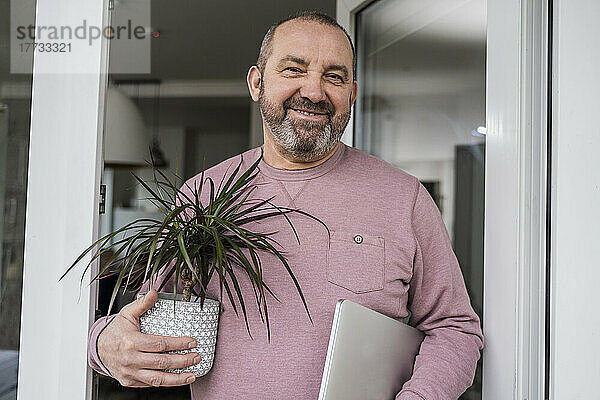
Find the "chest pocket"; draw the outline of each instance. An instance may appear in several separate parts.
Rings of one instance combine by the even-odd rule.
[[[327,266],[327,277],[329,282],[358,294],[382,290],[384,285],[385,246],[383,237],[362,234],[361,232],[333,231],[331,235]]]

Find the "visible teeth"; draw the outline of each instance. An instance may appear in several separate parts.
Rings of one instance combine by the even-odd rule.
[[[305,114],[303,115],[314,116],[319,114],[317,114],[308,112],[300,110],[295,110],[298,111],[300,113]]]

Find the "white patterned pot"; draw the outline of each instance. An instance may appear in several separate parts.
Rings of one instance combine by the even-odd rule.
[[[212,368],[216,346],[220,305],[219,301],[206,298],[204,304],[204,308],[200,308],[200,300],[187,302],[181,301],[181,295],[177,295],[176,301],[172,301],[173,293],[159,293],[157,302],[153,307],[140,316],[141,333],[165,336],[192,337],[198,342],[195,349],[168,352],[182,354],[190,352],[196,352],[201,355],[202,359],[200,363],[183,369],[168,369],[164,371],[177,373],[186,372],[193,372],[196,377],[204,376]]]

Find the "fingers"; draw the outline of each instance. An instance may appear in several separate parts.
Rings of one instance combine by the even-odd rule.
[[[129,304],[125,306],[121,312],[125,311],[130,314],[137,319],[146,311],[152,307],[155,303],[158,297],[158,294],[156,290],[150,290],[147,294],[137,299]]]
[[[160,370],[167,369],[179,369],[188,367],[197,364],[201,362],[201,356],[197,353],[192,352],[185,354],[166,354],[144,353],[140,353],[139,358],[136,363],[141,369],[156,369]]]
[[[133,335],[132,339],[132,346],[138,351],[160,353],[168,351],[192,349],[196,347],[196,340],[190,337],[175,337],[146,334],[140,334]]]
[[[140,370],[138,376],[135,378],[151,386],[179,386],[191,384],[195,381],[195,377],[193,373],[184,373],[180,374],[149,370]]]
[[[118,378],[119,383],[123,386],[125,387],[136,388],[146,388],[152,386],[148,384],[134,379],[130,379],[123,378],[119,379]]]
[[[201,361],[201,356],[197,353],[193,352],[182,354],[163,353],[163,351],[180,350],[196,347],[196,341],[192,338],[169,337],[136,333],[123,338],[116,364],[118,373],[114,375],[123,386],[134,387],[161,386],[177,386],[189,384],[194,380],[188,381],[186,380],[194,375],[190,373],[183,374],[167,373],[159,370],[185,368],[197,364]]]

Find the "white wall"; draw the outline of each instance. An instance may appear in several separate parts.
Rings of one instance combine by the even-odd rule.
[[[599,124],[600,52],[598,48],[600,4],[597,0],[554,0],[555,75],[553,92],[554,98],[552,213],[552,266],[551,387],[552,399],[598,399],[598,379],[600,375],[600,299],[598,292],[600,281],[600,271],[598,259],[598,243],[600,239],[600,131]]]
[[[485,88],[478,88],[477,90],[452,93],[447,95],[439,94],[428,96],[402,96],[393,103],[391,109],[394,121],[395,141],[393,145],[393,157],[397,163],[412,161],[435,160],[454,160],[456,145],[481,143],[484,139],[472,136],[471,132],[479,126],[485,126]]]

